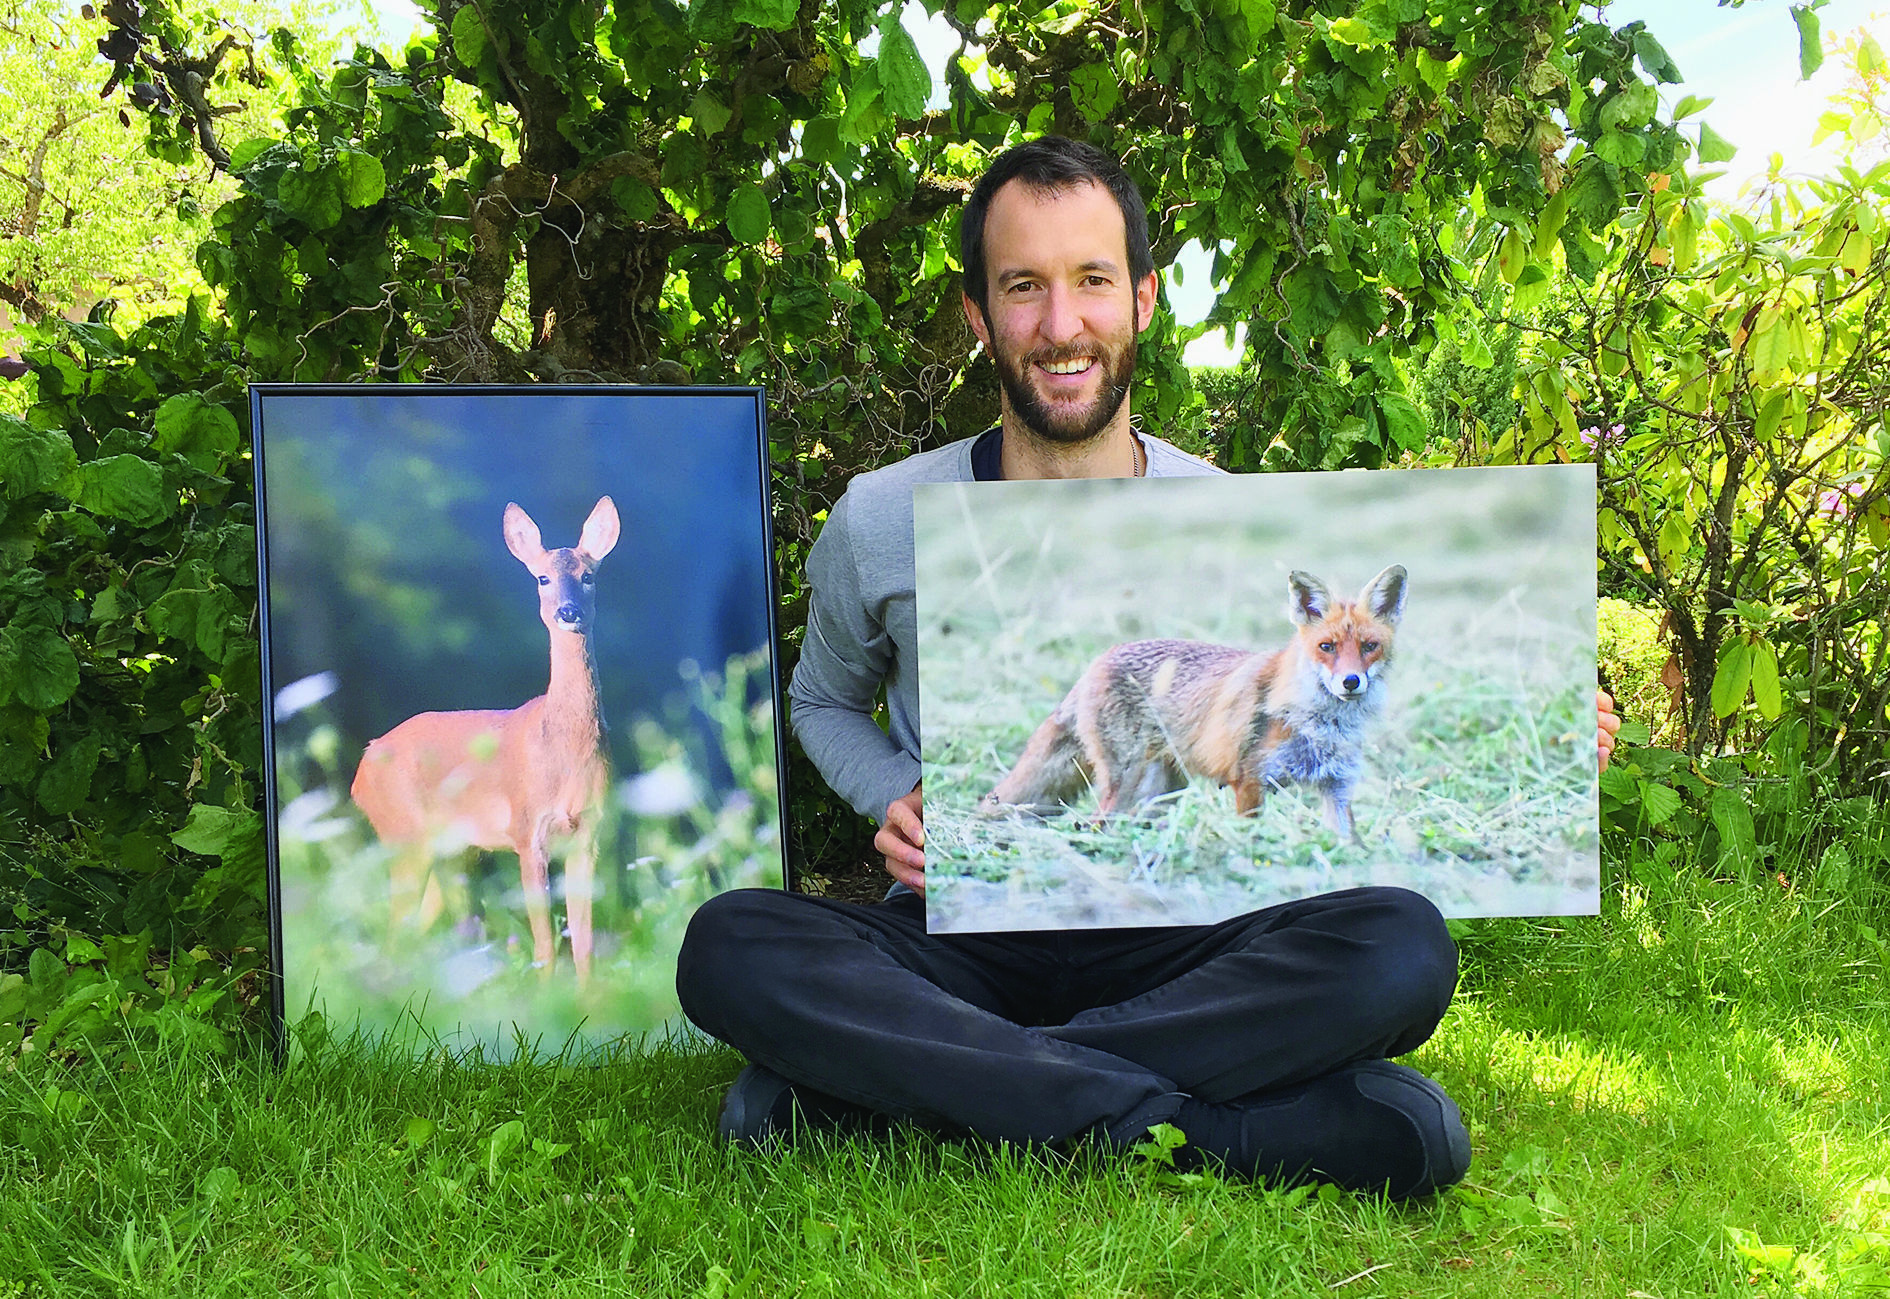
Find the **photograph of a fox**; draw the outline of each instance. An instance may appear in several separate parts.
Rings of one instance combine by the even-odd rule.
[[[264,541],[278,956],[286,1020],[319,1010],[329,1027],[510,1055],[522,1040],[545,1052],[663,1029],[678,1021],[674,956],[693,908],[725,888],[783,885],[771,658],[771,592],[758,394],[751,390],[497,393],[384,388],[318,392],[263,388],[256,402]]]
[[[956,932],[1206,923],[1317,893],[1372,883],[1424,892],[1448,916],[1591,914],[1599,906],[1598,773],[1594,734],[1596,611],[1593,467],[1572,465],[1171,479],[921,485],[914,498],[929,929]]]

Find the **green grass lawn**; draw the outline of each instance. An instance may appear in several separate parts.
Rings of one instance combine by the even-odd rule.
[[[1465,1185],[1416,1205],[1159,1175],[1151,1165],[945,1142],[917,1133],[752,1153],[719,1148],[711,1132],[720,1091],[740,1065],[730,1052],[683,1046],[625,1052],[596,1067],[556,1061],[482,1066],[329,1043],[278,1071],[256,1058],[142,1058],[128,1068],[26,1060],[0,1076],[0,1296],[432,1295],[847,1296],[1647,1295],[1858,1293],[1890,1285],[1890,1001],[1885,904],[1817,899],[1770,882],[1720,884],[1688,874],[1656,888],[1610,887],[1596,919],[1473,922],[1465,933],[1463,989],[1436,1039],[1411,1058],[1461,1099],[1477,1154]]]

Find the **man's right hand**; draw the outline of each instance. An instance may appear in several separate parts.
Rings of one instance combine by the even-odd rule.
[[[922,895],[925,890],[923,845],[922,784],[889,805],[874,841],[875,846],[884,856],[885,869],[894,879]]]

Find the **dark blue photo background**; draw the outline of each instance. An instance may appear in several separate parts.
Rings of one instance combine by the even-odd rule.
[[[769,646],[771,591],[758,401],[753,393],[617,391],[502,394],[370,388],[348,393],[262,393],[257,442],[268,536],[271,684],[275,689],[320,672],[334,672],[339,687],[326,704],[353,752],[415,712],[516,706],[546,689],[549,635],[537,615],[536,584],[505,546],[500,527],[506,503],[516,500],[539,524],[546,547],[572,546],[600,495],[614,498],[623,534],[599,569],[594,642],[604,706],[620,773],[637,770],[630,723],[646,716],[673,730],[690,701],[683,662],[717,674],[730,656]]]

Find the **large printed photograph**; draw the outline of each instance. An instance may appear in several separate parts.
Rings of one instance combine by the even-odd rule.
[[[1317,893],[1374,883],[1416,889],[1453,917],[1595,913],[1599,900],[1598,777],[1594,730],[1596,613],[1594,472],[1586,465],[1360,473],[920,485],[914,496],[929,929],[939,933],[1208,923]]]
[[[677,1024],[674,957],[693,908],[723,889],[784,886],[769,524],[762,400],[758,389],[488,389],[259,386],[254,392],[270,748],[271,902],[283,1019],[320,1012],[328,1026],[499,1054],[592,1045]]]

